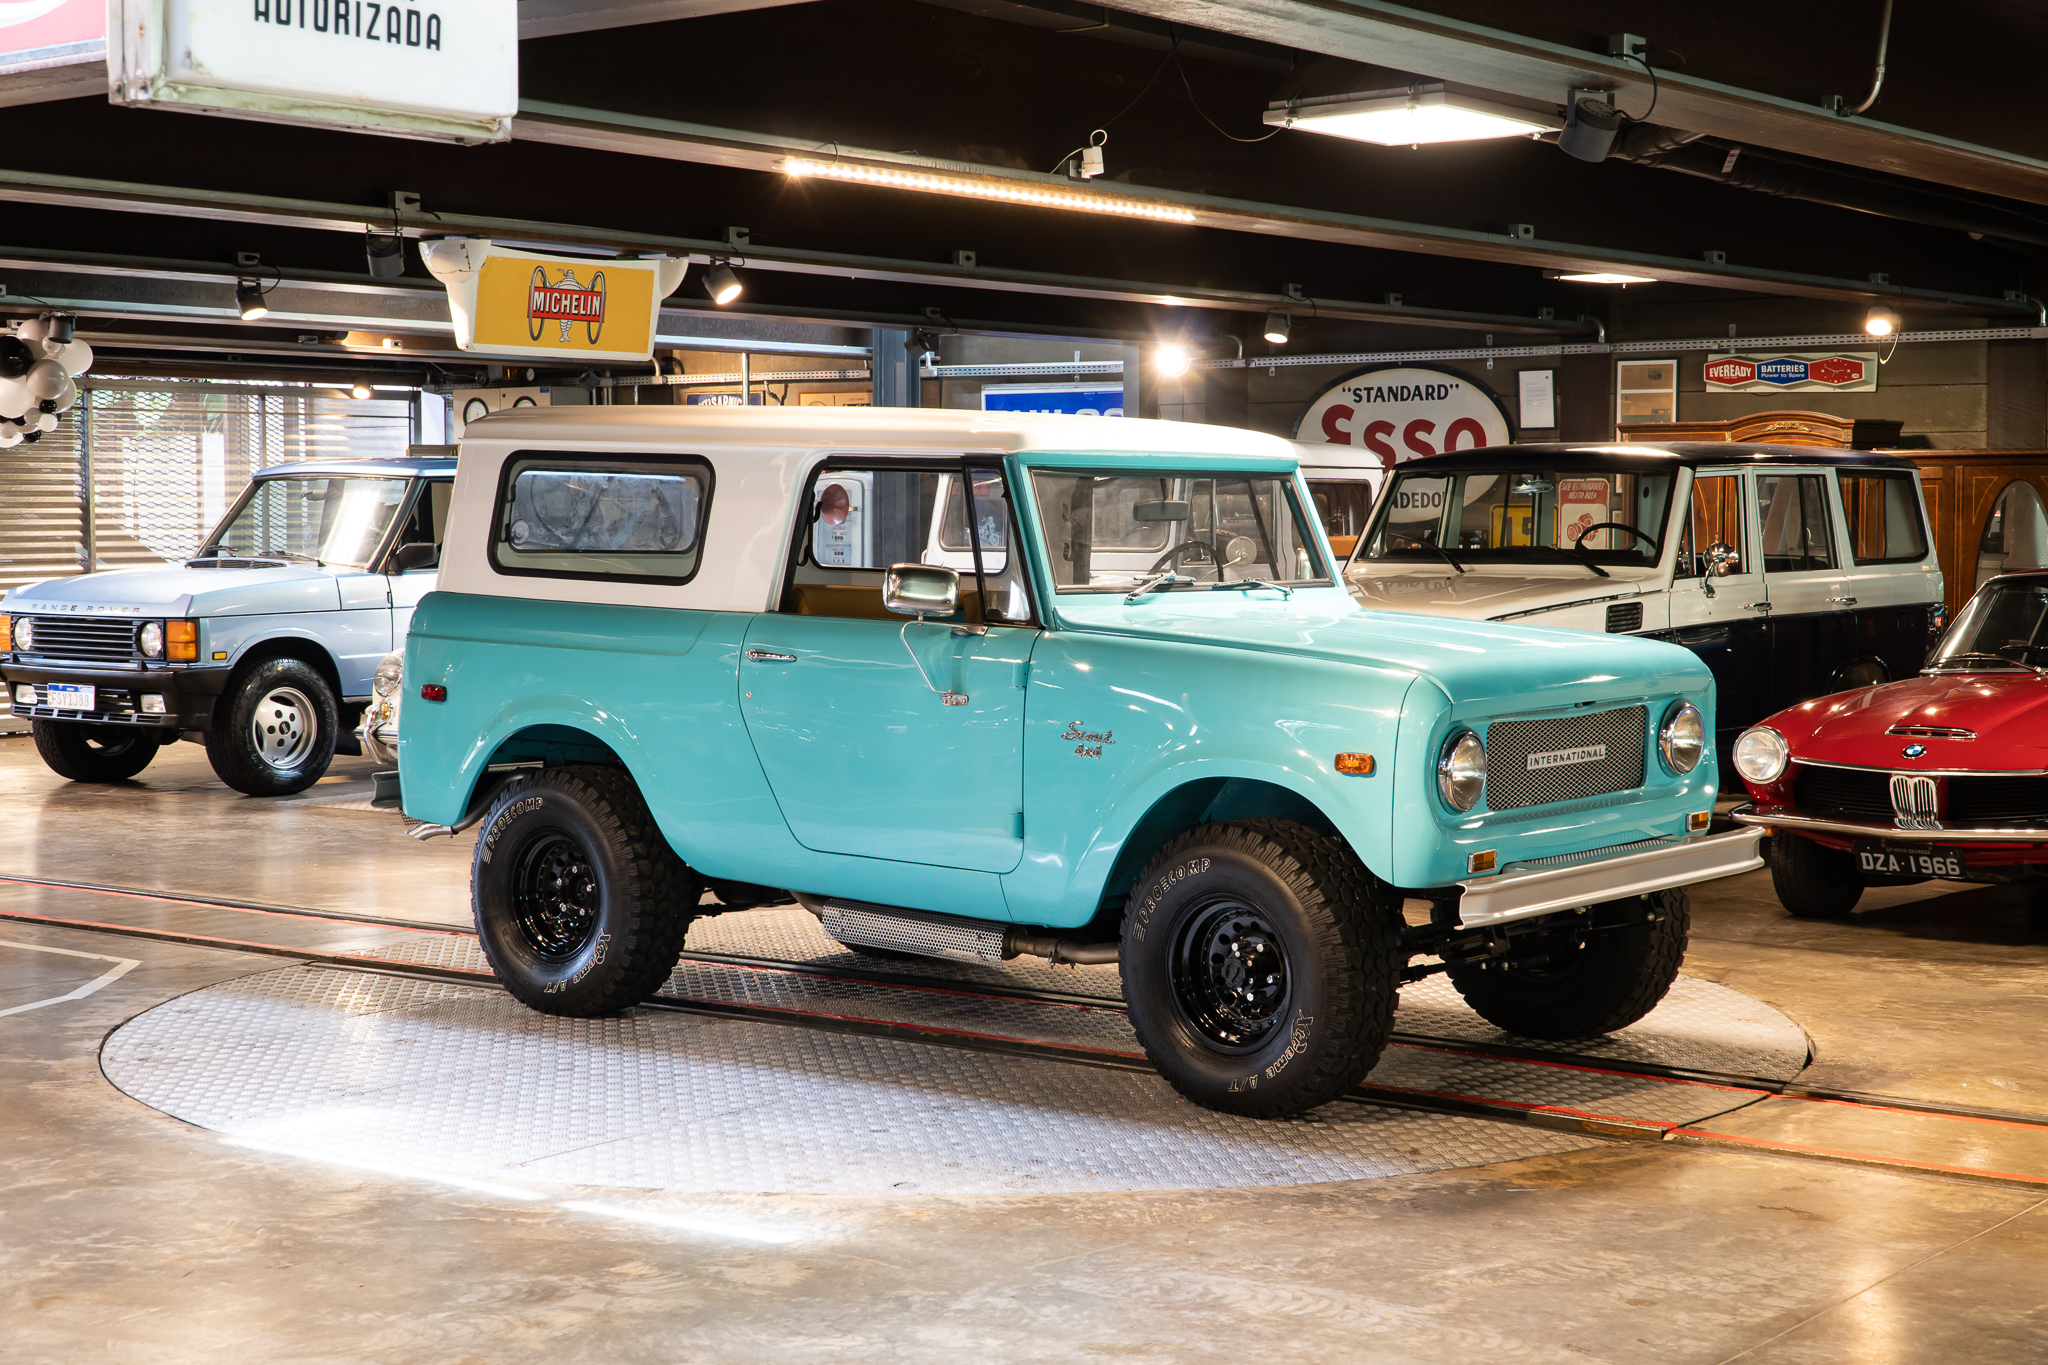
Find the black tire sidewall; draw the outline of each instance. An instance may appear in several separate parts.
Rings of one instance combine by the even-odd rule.
[[[217,775],[229,786],[250,796],[290,795],[311,786],[323,776],[331,763],[339,733],[339,708],[332,688],[315,668],[295,658],[273,658],[254,665],[233,681],[218,704],[207,742],[208,757]],[[295,769],[279,769],[262,759],[249,736],[256,705],[274,688],[280,686],[292,686],[313,700],[319,730],[313,748]]]
[[[1689,895],[1681,888],[1594,906],[1589,927],[1612,926],[1619,920],[1643,921],[1590,934],[1562,969],[1537,975],[1518,971],[1513,963],[1474,963],[1451,967],[1447,974],[1468,1004],[1490,1023],[1521,1036],[1558,1040],[1601,1036],[1638,1021],[1665,996],[1682,962],[1689,930]]]
[[[114,725],[56,721],[38,718],[31,722],[32,735],[40,755],[53,772],[76,782],[112,782],[132,778],[148,766],[162,745],[157,730]],[[91,741],[126,741],[115,748],[103,750],[92,749]]]
[[[1787,912],[1796,917],[1810,919],[1835,919],[1849,915],[1865,889],[1853,855],[1845,851],[1832,849],[1797,834],[1779,830],[1771,833],[1767,855],[1774,891]]]

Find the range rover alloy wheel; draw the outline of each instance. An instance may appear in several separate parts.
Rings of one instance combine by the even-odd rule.
[[[51,770],[72,781],[100,783],[125,780],[134,777],[150,764],[163,743],[157,730],[123,725],[106,725],[34,719],[30,726],[39,755]]]
[[[216,703],[206,745],[210,764],[223,782],[244,794],[263,796],[291,794],[311,786],[324,775],[332,759],[340,727],[338,706],[332,689],[314,667],[291,657],[258,661],[233,679]]]
[[[480,941],[496,975],[510,993],[529,1007],[552,1014],[587,1017],[615,1014],[653,995],[672,974],[704,882],[669,848],[627,774],[615,768],[573,766],[522,775],[503,786],[493,799],[472,855],[472,900]]]
[[[1511,1033],[1546,1040],[1588,1039],[1623,1028],[1647,1015],[1667,993],[1681,966],[1689,934],[1689,897],[1681,888],[1601,904],[1562,922],[1556,930],[1519,939],[1514,958],[1449,966],[1448,977],[1469,1006],[1485,1020]]]
[[[1353,1090],[1377,1061],[1389,1035],[1401,968],[1399,902],[1382,893],[1345,843],[1298,824],[1271,818],[1202,826],[1167,844],[1138,878],[1126,912],[1120,960],[1133,1030],[1153,1063],[1181,1095],[1208,1108],[1255,1117],[1292,1117]]]

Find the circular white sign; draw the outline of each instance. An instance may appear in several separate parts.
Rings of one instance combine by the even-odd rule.
[[[1388,465],[1429,454],[1511,443],[1512,432],[1500,401],[1472,379],[1451,371],[1409,366],[1389,366],[1354,373],[1337,381],[1312,400],[1296,425],[1295,440],[1360,447]]]

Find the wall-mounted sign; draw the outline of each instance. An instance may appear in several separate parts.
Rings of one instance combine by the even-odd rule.
[[[679,285],[688,263],[680,259],[599,259],[554,256],[502,248],[483,238],[453,238],[421,242],[420,251],[429,271],[447,287],[458,347],[462,350],[607,361],[648,360],[651,356],[660,302]]]
[[[1029,384],[985,385],[982,390],[982,406],[985,411],[997,411],[1122,417],[1125,413],[1122,384],[1065,383],[1061,384]]]
[[[104,0],[8,0],[0,5],[0,73],[11,73],[102,60],[106,54],[107,6]]]
[[[119,104],[167,107],[256,119],[461,142],[505,141],[517,106],[517,11],[504,0],[422,0],[413,4],[384,4],[369,0],[107,0],[110,101]]]
[[[1311,401],[1296,425],[1294,439],[1363,447],[1388,465],[1422,455],[1510,443],[1513,430],[1501,401],[1476,381],[1455,371],[1424,366],[1384,366],[1354,372],[1338,380]]]
[[[1774,392],[1795,391],[1874,391],[1877,387],[1877,352],[1808,355],[1709,354],[1702,373],[1708,391]]]

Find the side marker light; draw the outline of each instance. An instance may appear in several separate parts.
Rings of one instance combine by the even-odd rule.
[[[1487,850],[1468,855],[1468,874],[1488,873],[1495,871],[1497,867],[1497,850]]]
[[[436,684],[422,684],[420,691],[421,700],[432,702],[445,702],[447,695],[447,690],[444,685]]]
[[[1336,771],[1341,774],[1367,776],[1375,772],[1375,760],[1371,754],[1361,753],[1340,753],[1334,756],[1334,766]]]
[[[1712,811],[1701,811],[1687,814],[1687,828],[1690,833],[1704,832],[1710,828],[1712,817]]]

